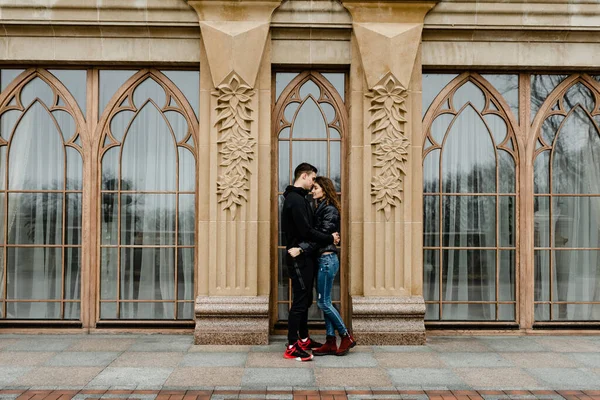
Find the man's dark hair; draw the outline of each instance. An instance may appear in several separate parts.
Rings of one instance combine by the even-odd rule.
[[[318,171],[316,167],[308,163],[304,162],[297,166],[294,172],[294,181],[298,180],[304,172],[305,173],[309,173],[313,172],[316,174]]]

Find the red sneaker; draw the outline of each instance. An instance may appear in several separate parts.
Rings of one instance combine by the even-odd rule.
[[[313,359],[313,355],[306,352],[298,346],[298,342],[294,343],[291,347],[287,345],[283,357],[287,359],[292,359],[303,362],[306,361],[310,361]]]
[[[298,346],[303,350],[306,351],[306,350],[310,350],[324,346],[322,345],[324,344],[314,341],[309,336],[306,340],[300,339],[297,342]]]

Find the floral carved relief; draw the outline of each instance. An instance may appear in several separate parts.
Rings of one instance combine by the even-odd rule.
[[[401,197],[403,177],[406,173],[406,163],[408,159],[408,153],[409,141],[405,134],[406,112],[405,102],[407,95],[407,91],[403,86],[392,74],[388,74],[385,78],[368,93],[367,97],[371,99],[370,118],[368,126],[371,131],[372,137],[371,141],[375,172],[371,182],[372,203],[376,205],[378,211],[383,210],[387,219],[389,220],[392,208],[402,201]]]
[[[254,157],[254,148],[257,141],[252,137],[250,127],[252,122],[250,101],[255,92],[250,86],[246,84],[234,73],[226,82],[219,85],[213,93],[217,98],[217,114],[215,126],[218,132],[218,142],[220,159],[219,164],[224,170],[217,180],[217,193],[220,197],[218,202],[222,204],[223,210],[229,209],[235,219],[237,207],[242,205],[244,200],[247,201],[248,181],[251,171],[250,164]]]

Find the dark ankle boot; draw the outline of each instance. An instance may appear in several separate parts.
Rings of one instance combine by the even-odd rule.
[[[347,354],[351,348],[353,348],[356,344],[356,342],[350,333],[351,332],[347,332],[346,334],[341,337],[341,342],[339,347],[337,350],[336,355],[339,356],[343,356]]]
[[[336,337],[334,336],[328,336],[327,335],[325,345],[324,343],[321,347],[314,349],[313,350],[313,355],[317,356],[328,355],[335,355],[337,354],[337,350]]]

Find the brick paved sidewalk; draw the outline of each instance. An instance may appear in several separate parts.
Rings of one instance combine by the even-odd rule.
[[[327,390],[308,390],[304,389],[290,390],[249,390],[240,388],[216,389],[179,391],[173,390],[73,390],[0,390],[0,399],[7,400],[131,400],[185,400],[250,399],[331,400],[369,399],[456,400],[546,399],[589,400],[600,400],[600,391],[578,391],[524,390],[502,391],[495,390],[475,391],[460,390],[454,391],[405,391],[393,389]]]

